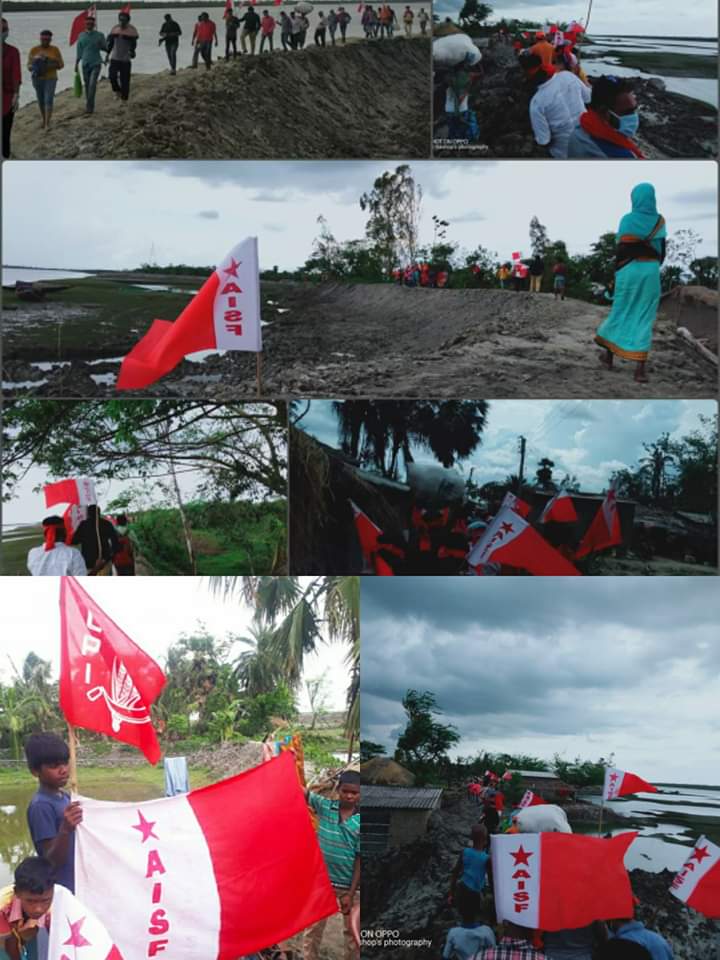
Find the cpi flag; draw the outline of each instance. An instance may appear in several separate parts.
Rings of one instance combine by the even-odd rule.
[[[611,800],[619,796],[641,792],[658,792],[657,788],[636,775],[614,768],[606,768],[603,790],[603,800]]]
[[[720,847],[701,836],[692,853],[674,879],[670,889],[672,894],[689,906],[712,919],[720,919]]]
[[[577,569],[556,550],[532,527],[514,511],[506,507],[500,510],[483,536],[472,549],[468,557],[468,563],[472,566],[500,563],[527,570],[533,575],[553,576],[579,575]]]
[[[507,491],[501,505],[501,510],[507,507],[512,510],[520,516],[526,518],[531,510],[531,506],[519,497],[510,492]]]
[[[48,960],[123,960],[123,957],[104,926],[93,912],[86,907],[66,887],[56,884],[54,888],[51,913],[52,919],[49,933]]]
[[[156,319],[146,334],[124,358],[116,386],[118,390],[143,388],[170,372],[187,355],[200,350],[262,351],[259,273],[257,239],[251,236],[233,248],[174,322]]]
[[[62,577],[60,589],[61,637],[61,660],[59,693],[60,707],[68,723],[101,733],[139,748],[153,765],[160,759],[161,752],[151,720],[150,708],[164,686],[165,677],[159,666],[118,627],[72,577]]]
[[[541,805],[546,804],[546,801],[532,791],[528,789],[523,795],[518,805],[519,808],[524,808],[536,805]]]
[[[97,500],[94,481],[86,478],[68,479],[44,485],[45,504],[47,508],[60,503],[66,503],[84,506],[96,504]]]
[[[284,939],[337,911],[338,907],[295,770],[295,759],[289,752],[234,777],[184,795],[137,803],[118,803],[82,799],[83,821],[77,832],[75,866],[78,897],[104,919],[117,945],[128,960],[165,956],[174,960],[234,960]],[[108,886],[108,864],[112,862],[112,884]]]
[[[550,522],[569,523],[578,521],[577,514],[571,497],[565,490],[561,489],[547,503],[541,515],[539,522],[543,524]]]
[[[378,556],[379,549],[378,538],[383,532],[352,500],[349,501],[352,510],[356,530],[364,560],[374,568],[375,574],[381,576],[394,575],[392,569],[384,559]]]
[[[608,491],[598,511],[588,529],[583,537],[576,553],[576,560],[594,551],[598,551],[622,543],[620,523],[617,507],[615,490],[611,487]]]
[[[631,832],[607,839],[560,833],[493,835],[491,839],[491,853],[495,902],[498,921],[507,920],[525,927],[550,931],[579,927],[609,917],[633,916],[633,897],[629,879],[623,862],[626,851],[638,833]]]
[[[96,18],[96,9],[95,5],[91,5],[82,13],[76,16],[73,20],[71,26],[69,38],[69,45],[74,45],[80,35],[85,29],[85,22],[88,17]]]

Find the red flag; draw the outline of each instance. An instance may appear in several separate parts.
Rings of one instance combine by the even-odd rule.
[[[66,533],[66,537],[65,541],[68,546],[72,543],[72,538],[77,528],[82,520],[86,519],[87,513],[86,507],[75,504],[71,504],[65,511],[63,515],[63,520]]]
[[[547,803],[546,801],[532,791],[530,790],[526,790],[517,807],[524,808],[536,805],[542,805]]]
[[[84,478],[68,479],[44,485],[45,505],[49,507],[61,503],[76,504],[86,506],[96,504],[97,500],[94,483],[91,479]]]
[[[617,507],[615,490],[611,487],[608,491],[588,530],[584,534],[575,556],[576,560],[592,552],[601,550],[622,543],[622,539],[619,516]]]
[[[672,894],[692,908],[712,919],[720,919],[720,847],[701,836],[697,842],[692,853],[674,879],[670,890]]]
[[[380,546],[377,541],[382,531],[351,499],[349,502],[352,510],[357,534],[364,560],[368,564],[373,566],[376,575],[385,576],[394,576],[392,569],[384,559],[378,556]]]
[[[498,512],[484,535],[473,548],[468,557],[468,562],[472,567],[492,563],[499,563],[524,569],[534,575],[547,576],[579,575],[579,571],[544,539],[539,533],[517,514],[506,507]]]
[[[608,767],[605,771],[605,776],[603,790],[603,800],[610,800],[619,796],[641,792],[658,792],[656,787],[634,774]]]
[[[146,334],[124,358],[116,386],[118,390],[139,389],[147,386],[168,373],[188,354],[207,349],[261,352],[262,346],[257,238],[250,236],[233,248],[174,322],[156,319]]]
[[[507,920],[524,927],[553,931],[585,926],[596,920],[633,916],[633,897],[628,875],[624,866],[624,855],[638,832],[628,832],[608,839],[554,832],[532,834],[492,835],[491,850],[495,902],[498,921]]]
[[[130,15],[131,11],[131,7],[130,3],[126,3],[125,5],[121,7],[119,12],[121,13],[125,13],[129,15]]]
[[[165,677],[159,666],[118,627],[72,577],[62,577],[60,592],[61,632],[61,662],[59,692],[60,707],[68,723],[98,732],[137,747],[153,765],[160,759],[161,752],[151,720],[150,706],[159,695],[165,683]]]
[[[227,18],[229,14],[233,14],[233,0],[226,0],[223,16],[223,18]]]
[[[84,12],[77,15],[73,20],[71,26],[69,38],[69,43],[71,46],[75,44],[79,36],[85,29],[85,22],[88,17],[96,18],[96,6],[93,4]]]
[[[547,503],[541,515],[539,522],[543,524],[550,522],[576,522],[578,518],[572,499],[568,493],[561,489]]]
[[[287,938],[338,911],[338,905],[298,779],[293,754],[287,752],[226,780],[173,797],[129,803],[83,799],[83,823],[76,840],[75,874],[78,897],[101,916],[126,960],[146,958],[181,960],[237,960]],[[112,856],[112,891],[122,891],[122,910],[118,908],[108,884],[108,858]],[[359,841],[359,816],[344,823],[348,836]],[[58,917],[53,909],[53,926]]]
[[[501,505],[501,509],[506,507],[512,510],[520,516],[524,518],[527,517],[531,510],[531,506],[523,500],[510,492],[507,491]]]

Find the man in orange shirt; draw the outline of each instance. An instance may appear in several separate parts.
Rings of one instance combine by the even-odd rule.
[[[535,44],[529,48],[529,52],[538,56],[541,60],[541,66],[547,73],[551,74],[555,72],[553,61],[555,53],[555,47],[546,39],[544,34],[540,34],[539,38]]]

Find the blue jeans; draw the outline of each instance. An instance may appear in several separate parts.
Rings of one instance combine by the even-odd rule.
[[[86,111],[90,113],[94,112],[96,91],[101,68],[101,64],[90,65],[82,64],[82,72],[85,89],[86,103]]]
[[[51,79],[42,79],[34,77],[32,81],[37,97],[38,104],[43,112],[47,109],[51,109],[53,105],[57,78]]]

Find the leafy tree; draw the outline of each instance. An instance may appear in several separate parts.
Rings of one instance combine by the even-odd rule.
[[[554,461],[547,458],[541,458],[538,463],[538,467],[535,474],[536,478],[535,484],[538,488],[545,489],[554,489],[555,485],[553,479],[552,471],[555,465]]]
[[[468,24],[472,26],[481,26],[492,14],[493,10],[491,6],[487,4],[478,2],[478,0],[465,0],[459,15],[460,22]]]
[[[577,475],[566,474],[558,484],[558,489],[563,489],[569,492],[579,492],[581,488],[580,482],[576,476]]]
[[[407,716],[407,723],[405,729],[398,739],[395,755],[395,759],[415,773],[419,781],[425,782],[432,777],[434,768],[446,761],[448,751],[461,737],[454,726],[440,723],[434,718],[440,711],[437,705],[435,695],[428,691],[421,693],[412,689],[407,691],[402,704]]]
[[[488,250],[479,244],[476,249],[466,256],[464,274],[467,278],[467,284],[485,288],[492,288],[497,286],[497,273],[500,263],[497,253]]]
[[[386,749],[383,745],[367,740],[360,740],[360,759],[362,763],[377,757],[382,757],[386,755]]]
[[[529,227],[530,242],[533,255],[544,256],[549,245],[549,239],[546,227],[540,222],[536,215],[532,217]]]
[[[665,264],[669,267],[676,267],[680,269],[680,275],[683,281],[692,278],[691,265],[696,259],[696,250],[702,239],[698,233],[691,228],[683,228],[678,230],[669,237],[666,246],[666,257]]]
[[[366,225],[366,234],[383,266],[385,275],[389,275],[396,265],[413,261],[416,257],[422,190],[415,182],[409,165],[400,165],[394,172],[386,171],[376,179],[371,190],[360,197],[360,208],[370,215]]]
[[[676,483],[681,506],[690,511],[717,514],[718,480],[717,462],[718,450],[718,418],[700,415],[700,429],[691,432],[676,443],[674,452],[677,471]]]
[[[668,466],[676,462],[676,454],[674,445],[670,440],[669,435],[666,433],[653,443],[643,443],[647,456],[640,458],[641,470],[649,475],[650,483],[650,493],[654,501],[659,501],[666,492]]]
[[[328,694],[326,673],[316,678],[310,678],[305,680],[305,688],[310,706],[311,718],[311,724],[310,729],[314,730],[318,718],[327,713]]]
[[[718,286],[718,262],[716,257],[703,257],[692,260],[689,265],[689,269],[691,274],[691,283],[707,287],[711,289],[716,290]]]
[[[573,786],[579,787],[603,785],[606,767],[611,767],[614,763],[614,757],[612,753],[607,759],[601,758],[594,762],[577,757],[572,761],[565,761],[556,753],[553,759],[553,770],[560,779]]]

